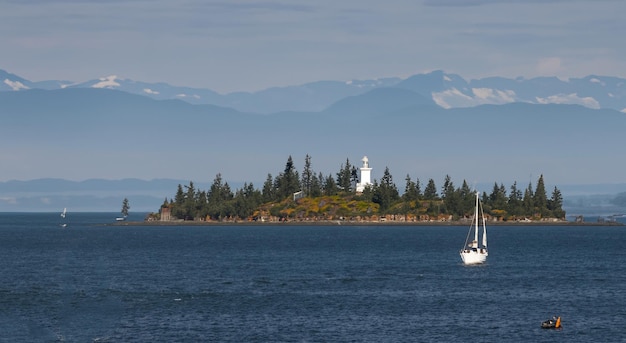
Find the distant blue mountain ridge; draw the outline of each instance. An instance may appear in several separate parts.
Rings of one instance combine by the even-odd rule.
[[[581,78],[573,78],[562,80],[555,77],[520,78],[510,79],[499,77],[489,77],[467,81],[459,75],[436,71],[424,74],[417,74],[405,79],[390,77],[368,80],[336,81],[317,81],[300,85],[270,88],[256,92],[235,92],[227,94],[221,94],[209,89],[174,86],[164,83],[149,83],[121,78],[113,75],[81,82],[75,82],[56,80],[33,82],[0,69],[0,91],[21,91],[31,89],[43,89],[48,90],[72,88],[87,88],[112,89],[134,94],[142,95],[158,100],[175,99],[194,104],[207,104],[234,109],[241,112],[258,113],[266,114],[286,111],[305,112],[316,112],[324,110],[344,98],[359,95],[381,88],[394,88],[412,91],[432,100],[436,104],[443,108],[471,107],[486,104],[503,104],[517,102],[536,104],[576,104],[595,109],[607,108],[626,112],[626,79],[616,77],[591,75]]]
[[[203,97],[166,96],[183,90],[164,84],[145,84],[111,77],[80,84],[57,81],[32,82],[0,70],[0,146],[5,146],[0,173],[15,165],[25,170],[40,170],[43,177],[64,175],[60,172],[48,173],[49,167],[60,163],[56,155],[62,152],[62,171],[79,171],[91,180],[80,184],[58,179],[0,182],[0,211],[23,210],[57,210],[69,202],[73,207],[88,210],[115,211],[126,196],[136,208],[156,210],[164,198],[174,196],[176,182],[129,180],[108,183],[91,179],[110,170],[133,170],[136,175],[171,175],[201,175],[192,181],[205,183],[219,173],[234,187],[250,181],[259,189],[268,174],[279,175],[288,155],[301,162],[307,154],[313,157],[315,171],[325,174],[336,173],[347,157],[355,164],[367,153],[374,168],[373,177],[379,180],[385,167],[389,167],[400,189],[407,174],[426,182],[428,175],[433,175],[438,186],[448,173],[458,187],[466,178],[479,176],[510,186],[514,180],[522,188],[543,172],[548,183],[558,185],[566,196],[624,193],[623,167],[626,156],[623,140],[626,116],[623,110],[625,80],[607,77],[590,77],[565,81],[554,78],[518,79],[490,78],[466,82],[461,77],[439,71],[410,77],[352,82],[324,81],[299,86],[270,89],[255,93],[235,93],[223,95],[207,90],[210,102]],[[562,186],[592,184],[592,188],[569,193]],[[20,156],[27,156],[27,165],[21,167]],[[589,170],[598,171],[596,178]]]

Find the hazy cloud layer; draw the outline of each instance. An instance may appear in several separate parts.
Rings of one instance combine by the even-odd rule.
[[[506,77],[551,75],[566,78],[594,74],[626,77],[626,49],[615,32],[626,32],[626,24],[621,17],[626,11],[626,1],[552,1],[432,0],[424,1],[394,0],[386,2],[367,0],[298,2],[286,1],[149,1],[141,0],[119,1],[0,1],[0,44],[3,48],[0,67],[35,81],[50,79],[88,80],[115,74],[122,78],[214,89],[218,91],[253,90],[329,79],[344,80],[399,76],[404,77],[421,72],[440,69],[473,78],[497,75]]]

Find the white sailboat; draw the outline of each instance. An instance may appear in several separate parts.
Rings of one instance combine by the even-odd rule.
[[[460,252],[460,255],[465,265],[485,263],[488,255],[487,244],[487,234],[483,209],[479,199],[479,194],[477,191],[476,196],[476,204],[473,219],[463,248]],[[481,244],[479,244],[479,216],[482,220],[482,239]],[[472,238],[472,230],[474,234]]]
[[[61,218],[65,219],[66,217],[67,210],[65,207],[60,215],[61,217]],[[60,227],[65,228],[67,227],[67,223],[64,223],[60,224]]]

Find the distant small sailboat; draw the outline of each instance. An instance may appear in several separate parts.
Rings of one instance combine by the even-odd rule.
[[[61,214],[60,213],[61,218],[65,219],[67,214],[67,208],[64,208]],[[67,223],[64,223],[60,224],[60,227],[65,228],[67,227]]]
[[[460,255],[465,265],[485,263],[488,255],[487,244],[487,234],[483,209],[479,199],[479,194],[477,191],[476,196],[476,204],[473,219],[463,248],[460,252]],[[479,244],[479,217],[482,218],[482,244]],[[473,238],[470,242],[472,230],[475,232]]]

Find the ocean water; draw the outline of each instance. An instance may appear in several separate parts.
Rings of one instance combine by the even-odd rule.
[[[464,267],[459,256],[468,228],[452,226],[214,226],[210,227],[158,226],[107,226],[99,224],[113,222],[115,214],[68,214],[68,228],[61,228],[58,214],[0,214],[0,341],[5,342],[493,342],[626,342],[626,226],[488,226],[490,254],[487,265]],[[541,330],[540,323],[554,315],[562,316],[562,330]]]

